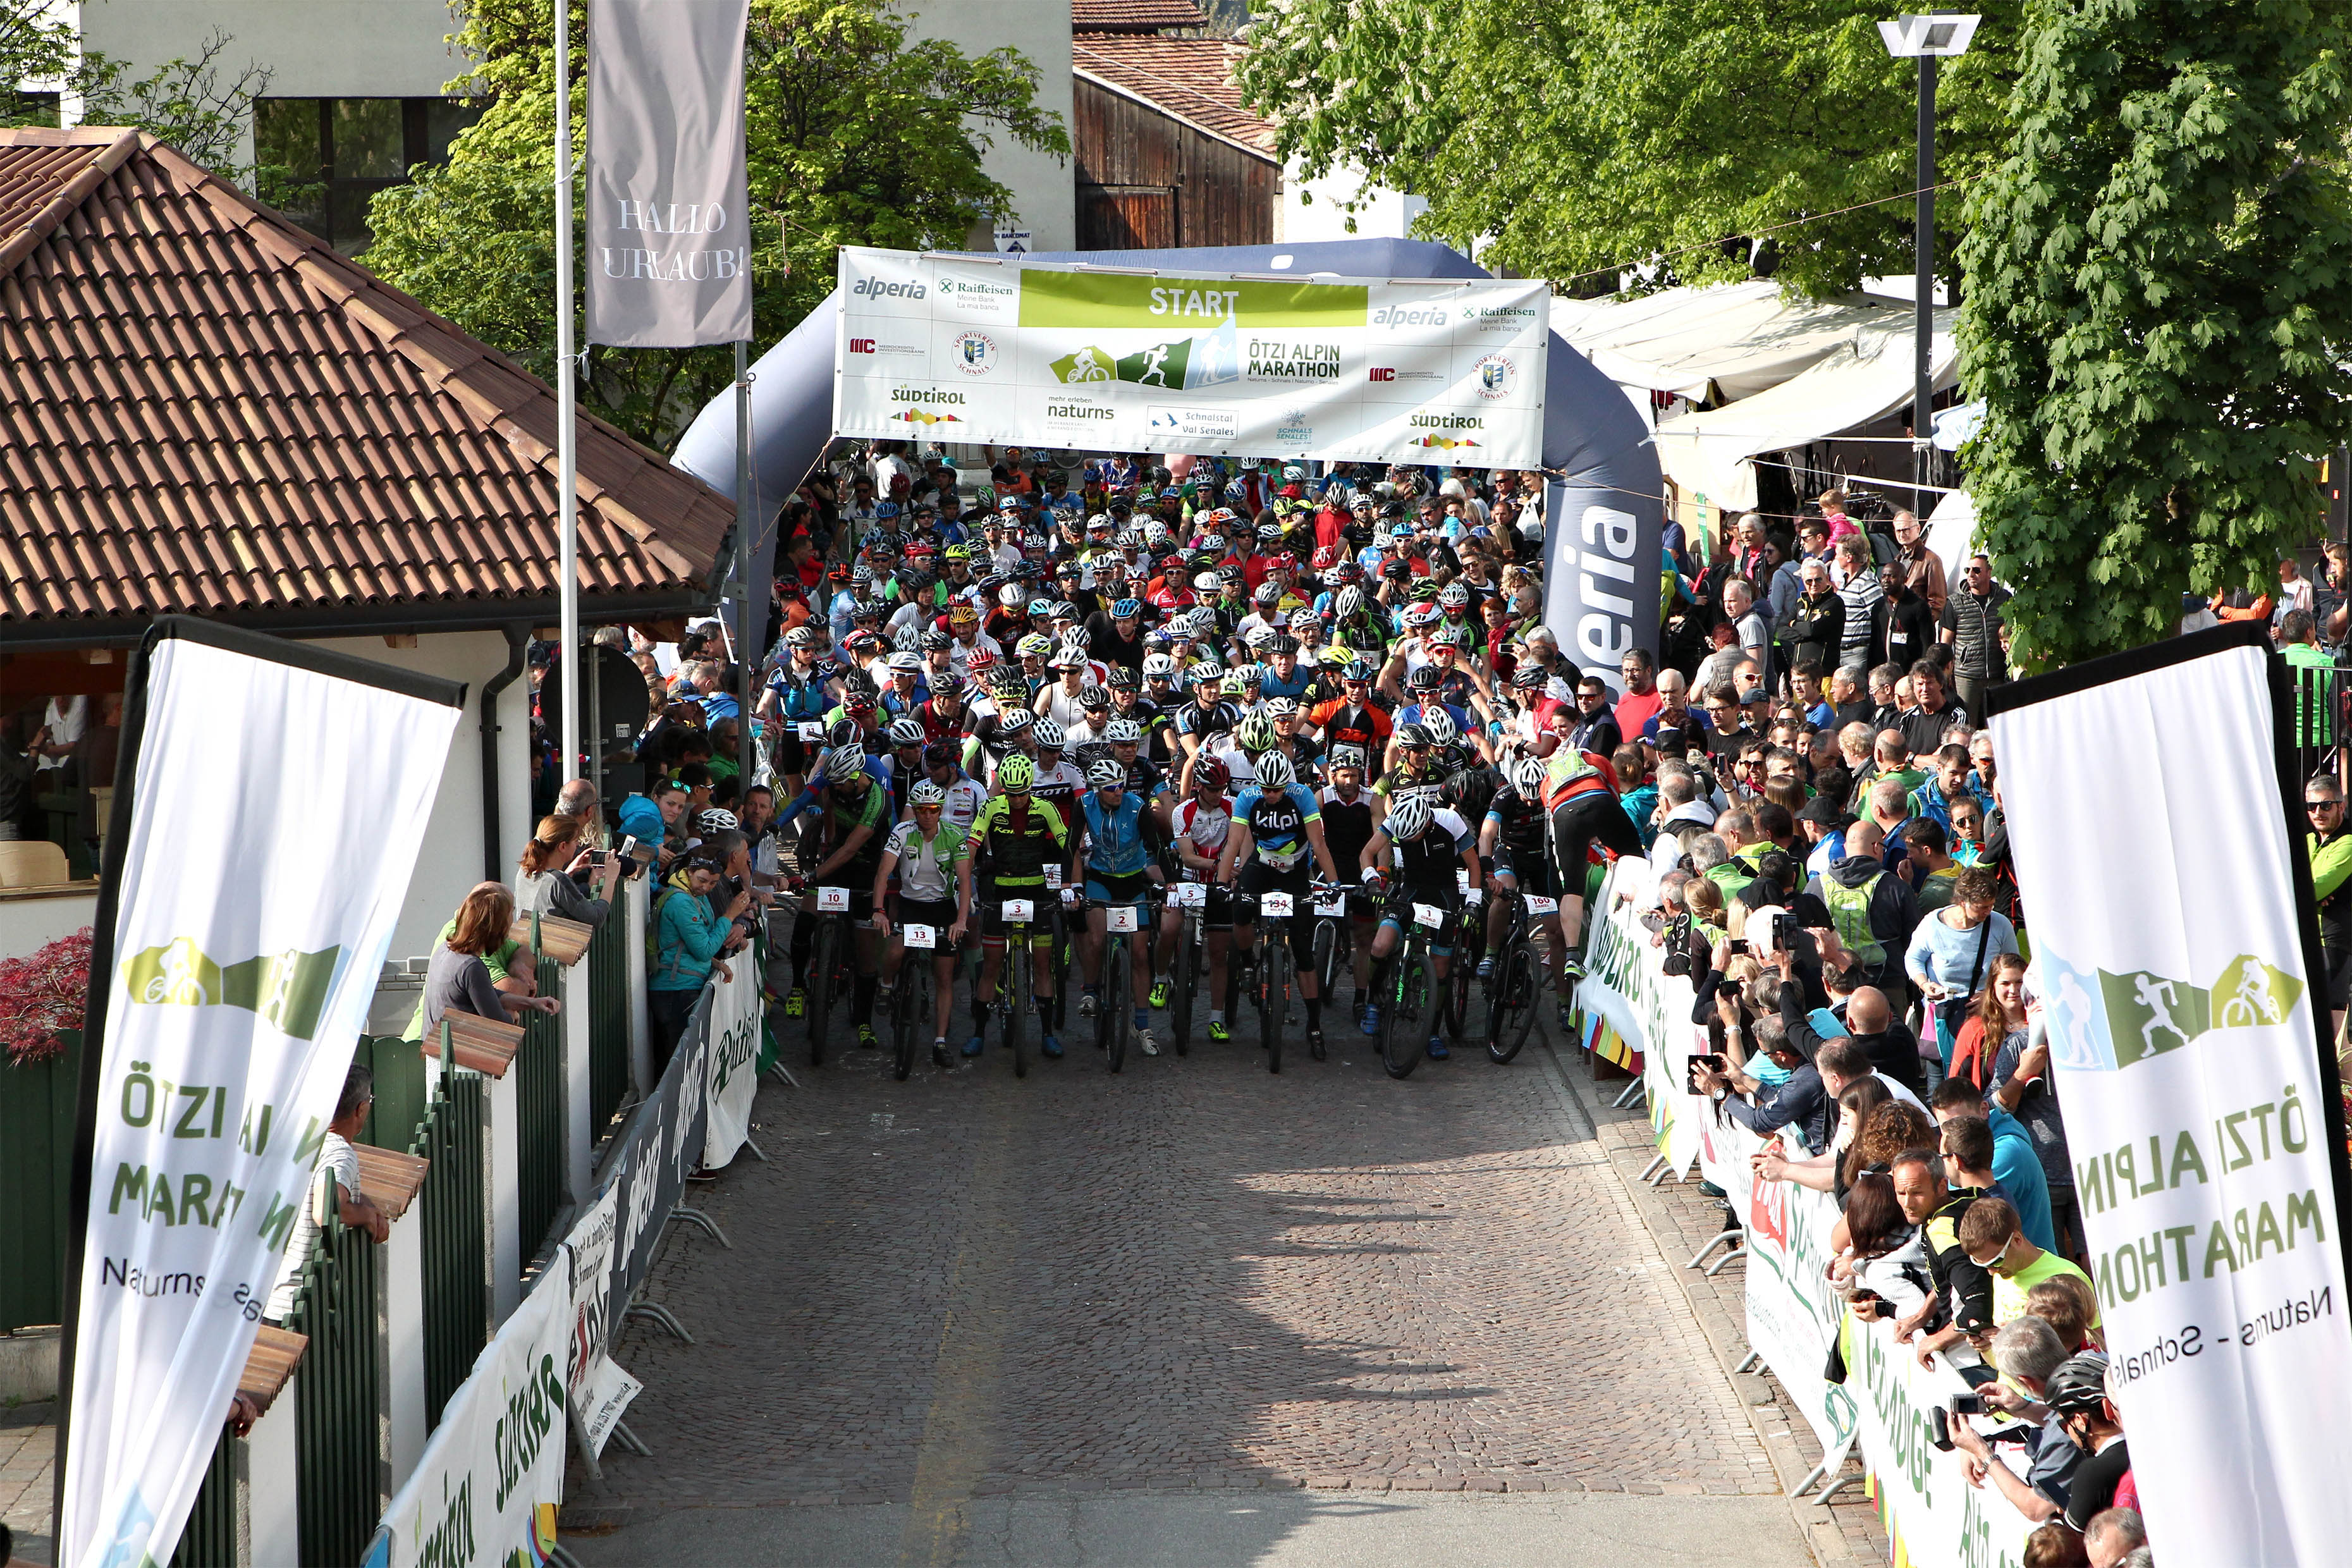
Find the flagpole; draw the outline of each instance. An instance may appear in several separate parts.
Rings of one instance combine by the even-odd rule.
[[[734,345],[737,432],[737,492],[736,554],[740,569],[737,601],[739,618],[735,649],[738,666],[739,741],[738,764],[744,789],[750,788],[754,776],[751,694],[755,681],[754,663],[765,654],[760,644],[764,631],[765,594],[755,608],[753,589],[758,520],[751,483],[749,342],[739,340]]]
[[[555,183],[556,316],[560,550],[559,563],[560,630],[559,658],[561,709],[559,733],[562,784],[580,777],[579,682],[579,614],[577,583],[577,471],[573,316],[572,160],[569,73],[569,0],[555,0]]]

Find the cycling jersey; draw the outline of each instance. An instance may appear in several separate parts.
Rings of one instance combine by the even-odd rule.
[[[1318,793],[1318,801],[1327,842],[1343,880],[1353,881],[1364,847],[1370,842],[1373,832],[1371,808],[1374,796],[1360,788],[1353,801],[1343,799],[1336,788],[1327,786]]]
[[[1343,698],[1317,706],[1308,715],[1309,721],[1323,731],[1325,743],[1329,746],[1352,745],[1363,750],[1371,767],[1377,769],[1394,727],[1389,715],[1374,706],[1351,704]]]
[[[1205,807],[1196,796],[1184,800],[1171,815],[1175,834],[1191,841],[1194,855],[1213,861],[1221,851],[1229,834],[1234,802],[1226,795]],[[1182,873],[1187,880],[1202,880],[1204,875],[1187,865]]]
[[[1570,797],[1606,789],[1612,796],[1617,793],[1613,768],[1606,759],[1563,745],[1547,758],[1546,806],[1555,810]]]
[[[1261,694],[1267,698],[1285,697],[1296,700],[1305,696],[1316,679],[1315,671],[1304,665],[1294,667],[1292,674],[1286,678],[1280,676],[1269,666],[1265,670],[1260,685]]]
[[[824,689],[827,682],[839,675],[836,668],[820,661],[803,676],[786,668],[777,669],[769,679],[766,689],[776,696],[781,717],[789,723],[821,721],[835,705],[835,698]]]
[[[1021,795],[1001,795],[991,797],[982,808],[961,852],[979,863],[985,860],[984,872],[995,888],[1040,890],[1045,885],[1045,867],[1066,861],[1067,833],[1061,813]]]
[[[1457,707],[1449,701],[1435,702],[1416,702],[1406,706],[1399,710],[1396,721],[1397,724],[1414,723],[1427,724],[1431,715],[1442,711],[1452,723],[1456,733],[1466,733],[1472,729],[1472,721],[1465,708]]]
[[[1089,843],[1084,867],[1088,874],[1125,877],[1141,873],[1150,860],[1141,828],[1144,801],[1133,793],[1125,795],[1117,807],[1106,809],[1100,795],[1089,789],[1081,801]]]
[[[988,795],[983,786],[970,778],[960,778],[946,786],[947,799],[943,806],[942,820],[968,834]]]
[[[1079,795],[1087,792],[1083,773],[1066,759],[1049,770],[1039,764],[1032,789],[1033,795],[1059,813],[1068,834],[1074,835],[1080,822],[1076,803]]]
[[[873,830],[846,867],[864,869],[862,880],[868,883],[885,848],[890,809],[887,784],[870,783],[854,802],[839,790],[827,788],[824,820],[829,829],[831,848],[836,852],[858,827],[867,827]]]
[[[1240,722],[1240,709],[1232,701],[1221,700],[1204,709],[1197,700],[1179,710],[1175,721],[1179,734],[1198,736],[1232,729]]]
[[[1433,808],[1441,805],[1443,785],[1445,775],[1434,758],[1425,758],[1417,764],[1409,760],[1402,760],[1372,787],[1389,798],[1391,806],[1404,799],[1418,795],[1429,800]]]
[[[1466,823],[1450,807],[1434,810],[1431,826],[1413,840],[1391,841],[1391,847],[1399,886],[1427,898],[1436,893],[1449,899],[1456,892],[1455,872],[1462,868],[1462,857],[1473,843]]]
[[[916,823],[911,820],[898,824],[887,841],[885,854],[898,857],[896,868],[902,897],[927,902],[939,902],[955,898],[954,864],[966,837],[962,829],[946,822],[944,816],[939,828],[929,839],[923,838]]]
[[[1252,836],[1252,852],[1258,861],[1276,870],[1298,868],[1310,854],[1307,827],[1319,822],[1319,806],[1314,793],[1295,782],[1275,792],[1254,784],[1241,794],[1234,806],[1234,818],[1247,823]]]
[[[1486,819],[1498,824],[1498,843],[1518,855],[1541,854],[1548,844],[1549,814],[1539,802],[1526,800],[1513,786],[1498,791],[1488,806]]]

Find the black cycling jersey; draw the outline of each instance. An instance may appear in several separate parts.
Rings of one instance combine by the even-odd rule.
[[[1318,795],[1326,840],[1343,880],[1355,881],[1362,850],[1372,837],[1371,791],[1360,789],[1353,803],[1343,800],[1335,788],[1326,786]]]
[[[1205,709],[1196,701],[1186,704],[1176,715],[1176,727],[1180,734],[1200,736],[1234,729],[1241,721],[1240,710],[1232,701],[1221,700]]]
[[[1528,801],[1520,796],[1515,788],[1506,788],[1496,793],[1488,806],[1489,815],[1499,819],[1498,842],[1517,856],[1531,854],[1540,856],[1548,847],[1549,818],[1540,801]]]
[[[1462,856],[1475,841],[1460,816],[1449,807],[1434,811],[1431,826],[1414,839],[1392,841],[1391,848],[1400,887],[1450,896],[1456,890],[1455,872],[1462,868]]]

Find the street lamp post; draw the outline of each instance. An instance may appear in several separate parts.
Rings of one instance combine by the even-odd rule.
[[[1931,356],[1936,164],[1934,135],[1935,100],[1939,58],[1965,54],[1980,18],[1977,15],[1906,15],[1877,24],[1889,53],[1895,58],[1917,58],[1918,67],[1915,216],[1915,401],[1912,418],[1916,479],[1923,510],[1932,456],[1932,418],[1933,374]]]

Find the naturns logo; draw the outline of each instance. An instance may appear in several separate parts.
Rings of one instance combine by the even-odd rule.
[[[863,277],[853,285],[853,295],[858,297],[881,298],[888,297],[919,300],[926,298],[927,290],[920,283],[905,283]]]
[[[1370,381],[1375,383],[1393,383],[1396,378],[1396,370],[1392,367],[1370,367],[1368,374]]]

